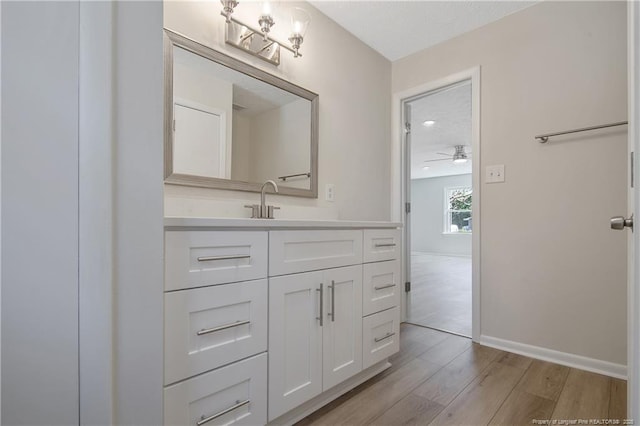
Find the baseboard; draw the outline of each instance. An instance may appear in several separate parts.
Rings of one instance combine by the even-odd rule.
[[[480,337],[480,344],[502,350],[526,356],[537,359],[592,372],[612,377],[627,380],[627,369],[626,365],[617,364],[573,354],[558,351],[494,337],[482,335]]]

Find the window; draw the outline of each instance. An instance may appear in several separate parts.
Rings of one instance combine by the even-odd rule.
[[[453,188],[445,188],[445,224],[444,233],[472,233],[472,187],[455,187]]]

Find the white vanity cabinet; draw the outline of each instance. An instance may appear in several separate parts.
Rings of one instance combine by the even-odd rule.
[[[291,424],[388,367],[387,358],[398,350],[400,296],[402,289],[400,273],[400,233],[392,223],[376,223],[370,230],[365,223],[174,218],[165,220],[165,337],[164,424]]]

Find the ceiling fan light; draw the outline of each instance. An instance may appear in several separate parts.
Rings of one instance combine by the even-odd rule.
[[[452,158],[454,163],[456,164],[460,164],[465,163],[468,159],[468,158],[463,145],[456,145],[455,148],[455,152]]]

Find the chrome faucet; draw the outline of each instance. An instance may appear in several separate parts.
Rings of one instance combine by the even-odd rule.
[[[260,205],[255,204],[253,205],[245,205],[246,208],[252,208],[252,218],[274,219],[273,212],[277,209],[281,208],[270,205],[266,205],[266,189],[267,185],[271,185],[273,188],[275,193],[279,192],[277,184],[272,180],[268,180],[261,186],[261,201]]]

